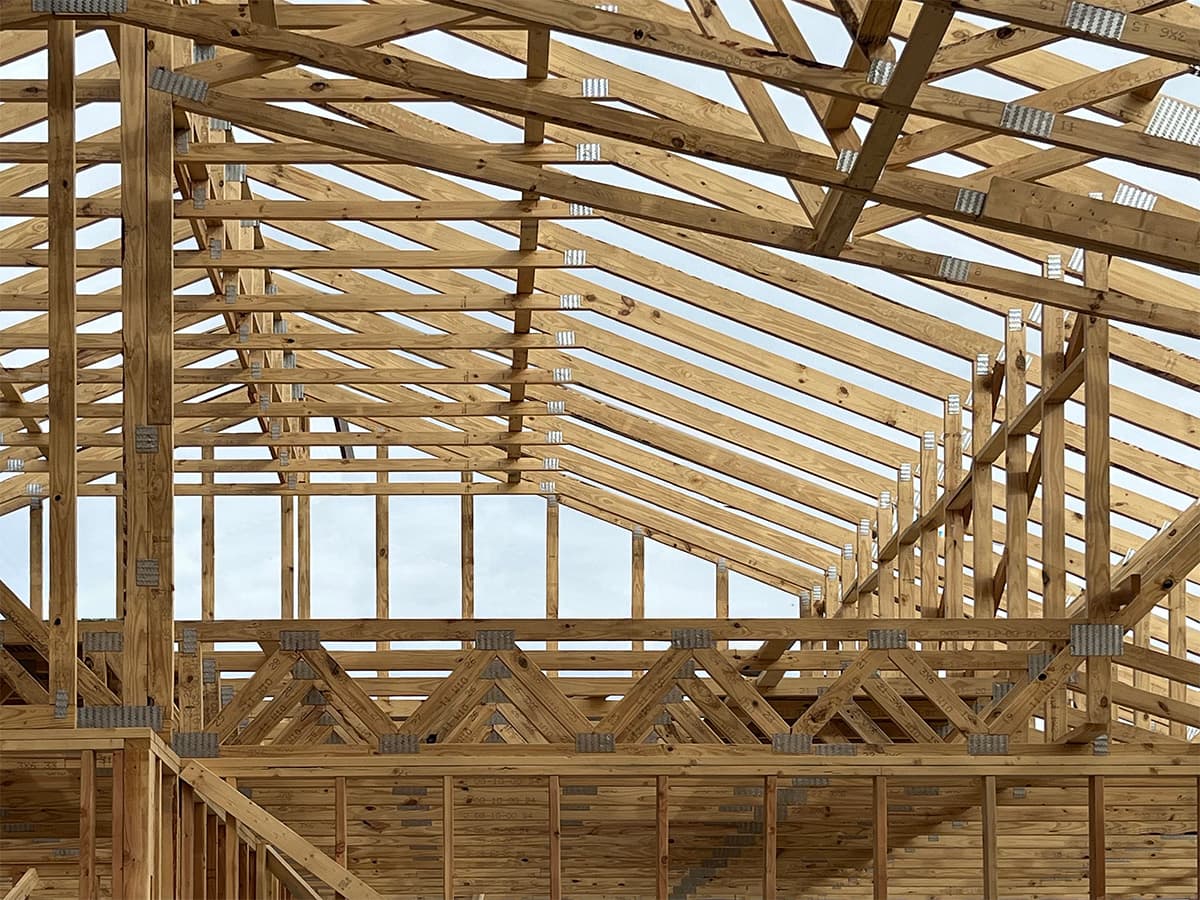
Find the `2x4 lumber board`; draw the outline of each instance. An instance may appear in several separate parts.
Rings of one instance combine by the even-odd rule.
[[[562,863],[562,808],[561,799],[562,793],[560,776],[552,775],[547,778],[548,807],[547,805],[549,856],[548,868],[549,882],[549,900],[563,900],[562,882],[563,878]]]
[[[14,876],[15,880],[4,896],[3,900],[28,900],[43,885],[36,869],[32,867],[27,869],[18,877]]]
[[[266,250],[248,249],[194,250],[173,250],[174,264],[181,269],[273,269],[294,270],[356,268],[398,270],[479,268],[497,269],[532,268],[579,268],[565,264],[562,254],[541,250],[525,251],[462,252],[410,250],[369,251],[299,250],[275,248]],[[47,267],[51,258],[50,251],[0,248],[0,266]],[[120,266],[120,253],[103,249],[78,250],[78,265],[99,268]]]
[[[1028,466],[1027,437],[1011,426],[1016,416],[1026,405],[1028,362],[1024,321],[1011,312],[1006,322],[1004,374],[1005,399],[1010,424],[1005,441],[1006,548],[1011,565],[1006,567],[1007,585],[1007,613],[1015,617],[1027,617],[1029,608],[1028,557]]]
[[[468,367],[460,368],[424,366],[417,367],[325,368],[306,364],[311,362],[329,363],[328,357],[302,360],[307,363],[295,369],[265,369],[261,372],[239,366],[177,368],[175,374],[175,383],[194,385],[280,385],[301,382],[307,384],[410,384],[433,385],[462,384],[509,384],[516,381],[528,384],[563,384],[563,373],[539,368],[518,372],[510,368]],[[119,368],[90,368],[79,371],[79,384],[121,385],[124,372]],[[0,416],[21,415],[26,411],[39,418],[44,417],[48,407],[39,402],[23,402],[16,404],[0,401]],[[114,416],[122,411],[121,405],[109,403],[79,403],[79,418]],[[20,369],[10,369],[2,374],[17,382],[44,381],[45,366],[34,366]],[[176,415],[185,415],[201,408],[178,403]],[[321,412],[331,415],[347,415],[364,414],[333,412],[336,407],[321,405]],[[388,406],[370,407],[380,414]],[[352,409],[365,409],[360,400]]]
[[[239,447],[298,446],[303,447],[326,446],[365,446],[454,447],[495,445],[502,446],[509,442],[533,444],[551,444],[545,433],[525,432],[514,436],[506,432],[469,432],[446,429],[440,431],[398,432],[375,431],[371,432],[295,432],[274,438],[270,435],[245,432],[181,432],[175,447]],[[93,433],[79,438],[79,447],[121,447],[121,434]],[[4,436],[8,445],[14,447],[47,447],[47,436],[13,434]]]
[[[1106,813],[1104,775],[1093,775],[1088,777],[1088,880],[1089,900],[1107,900]]]
[[[80,771],[79,880],[78,884],[80,900],[99,900],[100,876],[97,857],[97,773],[96,754],[94,750],[83,750],[80,755]]]
[[[573,338],[551,334],[507,335],[503,336],[477,332],[463,332],[433,335],[411,335],[401,342],[392,334],[342,334],[299,331],[279,334],[251,333],[247,335],[185,334],[174,335],[174,347],[179,350],[313,350],[384,349],[403,352],[410,351],[453,349],[498,350],[543,350],[575,346]],[[0,336],[0,350],[46,348],[54,337],[50,334],[14,333],[2,332]],[[121,350],[120,335],[86,333],[78,336],[78,345],[80,350]]]
[[[321,618],[320,627],[322,641],[441,641],[474,640],[478,630],[513,630],[516,640],[617,641],[638,637],[647,641],[670,641],[676,628],[711,630],[714,638],[733,640],[866,640],[871,629],[906,629],[910,640],[923,641],[973,640],[981,638],[1003,641],[1066,641],[1074,619],[995,619],[991,620],[810,618],[785,617],[720,620],[709,618],[649,618],[635,621],[625,618],[598,618],[545,620],[541,618],[502,618],[443,620],[413,618],[388,620]],[[220,620],[177,620],[175,629],[180,640],[184,628],[195,628],[201,641],[277,641],[280,631],[295,627],[289,620]]]
[[[655,836],[656,840],[655,869],[656,900],[668,900],[670,888],[669,878],[670,868],[670,781],[668,775],[658,775],[655,779]]]
[[[286,825],[252,802],[201,764],[192,762],[183,767],[181,778],[193,787],[197,795],[217,809],[236,816],[238,822],[249,831],[286,855],[332,890],[351,900],[383,900],[378,893],[355,875],[339,865]]]
[[[766,775],[763,782],[763,855],[762,894],[763,900],[776,900],[779,869],[778,854],[779,818],[778,775]]]
[[[222,99],[218,92],[210,91],[205,102],[179,98],[177,104],[193,111],[230,117],[238,121],[255,118],[278,130],[311,136],[313,129],[343,146],[360,146],[369,142],[370,135],[354,134],[361,130],[330,121],[269,107],[246,100],[235,102],[232,98]],[[699,219],[685,210],[692,206],[639,195],[636,201],[644,216],[647,204],[658,210],[675,210],[664,219],[662,211],[649,216],[664,221],[677,221],[681,213],[693,226],[712,231],[717,222],[728,222],[729,234],[782,246],[793,246],[799,230],[791,226],[787,231],[788,239],[781,243],[771,230],[758,227],[752,217],[733,217],[707,209]],[[138,6],[135,11],[119,16],[123,20],[153,21],[155,26],[219,43],[236,41],[222,25],[219,17],[214,21],[194,19],[195,11],[189,10],[181,20],[177,11],[170,11],[164,16],[158,17],[161,12]],[[846,252],[846,258],[895,268],[913,274],[936,278],[941,258],[930,253],[925,261],[910,254],[901,254],[884,245],[873,244],[869,247],[860,245]],[[541,193],[561,199],[614,209],[614,204],[636,199],[619,189],[608,188],[603,198],[590,191],[580,192],[576,180],[566,185],[554,173],[543,172],[538,175],[538,188]],[[971,281],[976,284],[981,280],[1006,293],[1019,289],[1024,277],[976,263],[972,268]],[[509,186],[529,187],[529,174],[517,178],[509,164],[498,162],[482,170],[471,161],[469,171],[473,176]],[[466,159],[460,160],[440,147],[437,152],[419,152],[420,161],[427,164],[432,160],[437,169],[464,174],[468,171]],[[1068,305],[1068,295],[1087,293],[1062,284],[1048,296],[1043,286],[1037,295],[1051,303]],[[388,147],[379,147],[379,152],[389,156],[405,155],[405,162],[413,158],[406,155],[420,142],[404,141],[402,146],[393,140]],[[1176,326],[1165,324],[1166,319],[1176,320],[1185,331],[1190,327],[1185,316],[1176,319],[1173,312],[1155,308],[1152,313],[1169,328]],[[357,51],[342,47],[338,54],[339,60],[350,59],[370,65],[372,53],[360,58]],[[926,184],[918,191],[924,207],[939,191]],[[1117,291],[1110,291],[1104,298],[1106,306],[1118,306],[1124,302]],[[1141,303],[1132,321],[1144,322],[1152,304]],[[831,177],[827,161],[820,164],[825,182],[840,183],[843,179]],[[945,209],[937,211],[939,215],[952,214],[953,203],[947,194]],[[386,81],[396,77],[397,73],[379,71],[373,76]],[[261,42],[261,35],[269,29],[259,29],[256,39],[248,42],[257,47]],[[404,67],[410,79],[415,65],[409,61]],[[1138,161],[1145,161],[1146,148],[1142,146],[1137,155]],[[509,111],[524,113],[532,111],[516,103],[517,108]],[[279,42],[295,41],[295,36],[280,35]],[[1076,308],[1085,308],[1083,296],[1078,296]],[[1107,252],[1123,252],[1110,247],[1099,247]],[[454,73],[454,79],[459,82],[465,75]],[[322,60],[327,66],[332,58],[326,55]],[[447,86],[443,85],[435,90],[446,93]],[[738,158],[736,164],[747,163],[745,158]],[[497,98],[495,102],[504,103],[506,98]],[[721,139],[727,143],[732,139],[726,136]],[[626,122],[626,126],[645,124]],[[744,157],[748,148],[740,148]],[[588,127],[597,128],[595,120]],[[619,111],[608,110],[605,116]],[[1032,283],[1023,289],[1032,290]],[[379,144],[372,143],[373,152]],[[778,174],[793,174],[787,170]],[[473,96],[465,99],[479,101]],[[555,118],[551,112],[546,118]],[[747,142],[752,148],[756,142]],[[439,75],[433,71],[429,77]],[[865,253],[870,259],[863,259]]]
[[[536,310],[559,310],[564,302],[559,295],[539,292],[524,296],[513,293],[482,289],[458,293],[414,293],[382,287],[368,293],[357,292],[296,294],[284,291],[273,295],[240,293],[233,304],[223,295],[174,294],[173,300],[177,312],[205,312],[209,313],[246,312],[461,312],[510,310],[520,308]],[[49,294],[34,292],[0,292],[0,311],[21,312],[46,311],[49,307]],[[76,295],[79,312],[114,312],[120,310],[119,293],[107,293]]]
[[[992,775],[984,775],[981,779],[981,783],[982,857],[983,900],[1000,900],[999,883],[998,812],[997,805],[997,790],[996,777]]]
[[[74,96],[75,26],[73,21],[50,22],[47,35],[51,88],[48,106],[48,124],[51,154],[48,165],[49,201],[48,235],[50,240],[48,287],[51,298],[48,324],[53,337],[48,346],[50,371],[49,386],[51,435],[49,442],[50,494],[50,542],[48,648],[50,702],[66,705],[62,725],[74,725],[77,693],[78,479],[75,442],[77,427],[75,407],[77,399],[75,305],[76,278],[75,189],[75,100]]]
[[[8,650],[0,645],[0,674],[16,693],[26,704],[43,706],[50,705],[50,695],[46,689]]]
[[[233,419],[251,419],[268,410],[271,416],[288,418],[377,416],[392,418],[426,418],[437,416],[495,417],[517,412],[524,415],[545,416],[549,414],[545,403],[532,401],[512,403],[507,401],[466,403],[447,403],[435,401],[423,403],[367,402],[352,403],[292,402],[272,403],[264,410],[261,403],[226,402],[211,400],[174,405],[174,415],[178,418]],[[78,418],[114,418],[121,413],[121,404],[84,404]],[[305,383],[303,370],[287,370],[294,382]]]
[[[295,602],[295,498],[289,495],[280,496],[280,617],[285,619],[297,617]]]
[[[390,617],[390,549],[391,543],[390,520],[390,498],[386,495],[380,494],[375,497],[374,524],[375,550],[375,618],[386,619]],[[391,448],[380,446],[376,448],[376,462],[385,462]],[[386,470],[380,468],[376,475],[377,483],[387,484],[389,480]],[[378,644],[376,649],[390,649],[386,643]]]
[[[455,900],[455,822],[454,799],[454,777],[446,774],[442,779],[442,844],[441,851],[443,900]]]
[[[886,776],[877,775],[872,778],[872,832],[873,848],[872,852],[873,890],[874,900],[889,900],[888,848],[889,844],[888,815],[888,781]]]
[[[922,5],[913,38],[907,42],[880,99],[881,106],[847,175],[845,185],[869,191],[875,188],[909,114],[909,106],[921,87],[929,65],[954,16],[953,5],[945,2],[927,2]],[[867,201],[867,194],[830,190],[815,221],[816,238],[814,251],[821,254],[837,255],[851,235],[855,224]]]
[[[1067,26],[1069,0],[1016,0],[1006,3],[1001,11],[984,0],[965,0],[957,5],[964,11],[995,18],[1064,36],[1095,41],[1131,51],[1193,64],[1200,58],[1200,29],[1177,23],[1168,23],[1153,17],[1129,13],[1124,13],[1124,26],[1116,36],[1098,32],[1084,32]],[[1102,9],[1110,8],[1103,4],[1093,4]]]
[[[45,570],[44,547],[44,507],[42,499],[35,498],[29,504],[29,586],[28,601],[30,609],[36,618],[41,619],[44,614],[44,578]],[[49,461],[45,464],[49,472]]]
[[[125,741],[121,754],[123,767],[119,826],[122,837],[122,853],[120,858],[121,880],[124,896],[151,897],[155,874],[154,849],[159,811],[154,801],[154,778],[156,770],[156,758],[149,738],[133,738]],[[118,825],[115,814],[118,804],[114,804],[114,830]]]

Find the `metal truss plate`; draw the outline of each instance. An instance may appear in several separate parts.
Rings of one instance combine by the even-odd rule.
[[[317,674],[311,665],[305,660],[301,659],[296,661],[293,665],[291,670],[293,679],[300,680],[313,680],[317,678]]]
[[[1054,658],[1054,654],[1050,653],[1032,653],[1028,655],[1028,673],[1031,681],[1037,680],[1042,674]]]
[[[684,695],[681,689],[677,686],[670,689],[662,698],[661,703],[665,705],[670,704],[678,704],[684,702]]]
[[[714,638],[710,629],[696,628],[684,628],[682,629],[673,629],[671,643],[672,649],[707,649],[715,646]]]
[[[320,632],[316,630],[281,630],[279,634],[280,648],[289,651],[314,650],[321,649]]]
[[[157,453],[160,448],[158,427],[151,425],[134,425],[135,453]]]
[[[123,646],[123,632],[84,632],[81,636],[81,643],[84,653],[95,653],[122,652]]]
[[[857,752],[857,745],[845,742],[839,742],[835,743],[818,743],[813,745],[812,750],[814,754],[822,756],[854,756]]]
[[[233,686],[229,685],[222,685],[220,688],[220,702],[222,707],[227,706],[232,700],[235,692]]]
[[[562,789],[564,795],[573,796],[598,796],[599,790],[597,785],[564,785]]]
[[[505,665],[503,660],[493,659],[480,674],[479,678],[489,678],[496,680],[512,677],[512,672],[509,667]]]
[[[965,259],[948,256],[943,256],[939,264],[938,275],[947,280],[960,283],[965,282],[969,276],[970,262]]]
[[[680,668],[676,675],[676,678],[683,679],[689,679],[695,677],[696,673],[696,664],[694,660],[689,658],[681,664]]]
[[[32,0],[32,11],[38,13],[96,15],[109,15],[127,12],[127,0]]]
[[[1055,113],[1034,107],[1011,102],[1005,104],[999,123],[1001,127],[1034,137],[1047,137],[1051,135],[1055,120]]]
[[[1126,14],[1122,11],[1075,0],[1069,3],[1064,23],[1067,28],[1087,34],[1112,40],[1119,40],[1123,33],[1127,18]]]
[[[1160,98],[1153,115],[1144,132],[1147,135],[1159,137],[1195,146],[1200,144],[1200,107],[1165,95]]]
[[[1108,755],[1110,748],[1110,737],[1105,734],[1101,734],[1094,739],[1092,745],[1093,755]]]
[[[496,651],[511,650],[516,648],[515,639],[515,632],[511,630],[480,630],[476,632],[475,644],[476,650],[492,650]]]
[[[1070,633],[1070,647],[1072,656],[1119,656],[1123,654],[1124,636],[1124,628],[1120,624],[1100,623],[1072,623]]]
[[[217,680],[217,668],[215,659],[204,659],[202,662],[202,683],[207,684],[215,684]]]
[[[57,689],[55,695],[54,718],[66,718],[69,705],[69,698],[66,689]]]
[[[813,743],[811,735],[786,732],[772,735],[772,748],[774,752],[792,754],[806,754],[812,752]]]
[[[216,757],[220,755],[218,734],[214,732],[199,731],[201,732],[177,732],[172,735],[172,748],[180,757],[209,758]]]
[[[992,698],[993,702],[998,702],[1015,688],[1015,684],[1011,682],[995,682],[992,686]]]
[[[383,735],[379,740],[379,753],[384,754],[410,754],[419,752],[420,741],[417,735],[396,733]]]
[[[141,587],[151,587],[156,588],[160,586],[160,566],[159,559],[135,559],[135,585]]]
[[[969,755],[1008,755],[1009,736],[1005,734],[974,734],[967,736],[967,747]]]
[[[302,705],[313,706],[324,706],[326,703],[326,699],[323,693],[314,687],[309,690],[302,701]]]
[[[968,188],[960,188],[956,197],[955,210],[970,215],[977,216],[982,213],[986,199],[986,193],[981,191]]]
[[[155,731],[162,731],[162,707],[156,706],[84,706],[79,709],[77,723],[79,728],[149,728]]]
[[[581,753],[610,753],[615,752],[615,736],[611,733],[584,732],[575,734],[575,751]]]
[[[481,702],[484,704],[492,704],[509,703],[510,701],[506,694],[498,687],[492,686],[484,696]]]
[[[207,81],[179,73],[163,67],[157,67],[150,75],[149,84],[151,88],[196,101],[204,101],[209,86]]]
[[[907,631],[903,629],[868,629],[868,649],[905,649],[908,643]]]

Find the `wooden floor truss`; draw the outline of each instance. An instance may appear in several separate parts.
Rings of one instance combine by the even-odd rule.
[[[1200,109],[1171,92],[1200,69],[1200,9],[1177,0],[678,0],[440,0],[342,4],[0,0],[0,515],[29,516],[28,595],[0,580],[0,848],[8,898],[525,898],[1182,898],[1198,891],[1200,791],[1200,280]],[[545,617],[488,620],[475,614],[475,505],[497,494],[545,498]],[[461,617],[436,621],[390,591],[390,521],[404,494],[461,498]],[[314,617],[312,496],[374,496],[375,619]],[[279,618],[245,621],[216,590],[216,497],[279,497]],[[629,607],[616,618],[560,618],[560,506],[629,532]],[[78,499],[114,499],[117,587],[110,618],[80,618]],[[714,586],[691,618],[647,618],[646,540],[709,562]],[[175,617],[175,497],[200,496],[201,617]],[[782,619],[730,615],[731,572],[790,594],[798,614]],[[812,42],[832,24],[850,46],[842,65],[817,62]],[[736,103],[688,90],[720,76]]]

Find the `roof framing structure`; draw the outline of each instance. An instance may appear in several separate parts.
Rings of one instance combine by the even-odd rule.
[[[1049,867],[1005,865],[997,809],[1037,783],[1043,820],[1085,825],[1087,862],[1067,892],[1172,898],[1194,888],[1197,853],[1124,799],[1116,801],[1146,844],[1105,853],[1105,789],[1196,816],[1200,583],[1200,104],[1200,8],[1179,0],[621,0],[397,0],[343,3],[0,0],[0,529],[29,518],[28,597],[0,582],[0,717],[14,758],[56,759],[75,775],[31,776],[19,790],[54,793],[75,819],[48,816],[35,840],[4,840],[4,864],[34,896],[140,896],[144,889],[225,896],[454,897],[553,897],[998,896],[1046,888]],[[475,618],[475,505],[527,494],[546,501],[545,618]],[[460,497],[461,618],[424,620],[390,602],[389,517],[405,495]],[[279,497],[280,618],[259,623],[226,617],[215,587],[214,497]],[[374,496],[375,619],[313,619],[312,496]],[[559,619],[560,506],[630,532],[630,605],[613,619]],[[79,601],[79,498],[115,501],[117,592],[111,617],[88,622]],[[646,618],[645,539],[713,565],[712,605],[686,619]],[[370,804],[392,753],[417,754],[392,789],[437,797],[433,814],[378,820],[406,834],[394,855],[368,850]],[[175,619],[175,498],[201,497],[201,620]],[[516,808],[546,834],[529,875],[493,847],[521,836],[454,799],[461,789],[488,806]],[[929,882],[937,858],[914,844],[968,820],[980,876]],[[731,618],[730,572],[788,594],[792,619]],[[812,863],[800,837],[815,828],[866,835]],[[828,778],[845,778],[845,805],[807,819],[786,779],[837,806]],[[315,823],[297,799],[314,776],[330,779],[331,816]],[[945,765],[945,797],[913,807],[928,765]],[[573,869],[570,839],[602,835],[594,864]],[[96,782],[110,756],[132,794]],[[174,835],[175,855],[150,852],[155,828]],[[645,847],[658,851],[627,884],[620,880]],[[98,839],[120,861],[98,869]],[[101,803],[114,830],[95,829]]]

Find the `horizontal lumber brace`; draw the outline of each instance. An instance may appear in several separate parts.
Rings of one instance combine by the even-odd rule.
[[[217,313],[244,312],[403,312],[551,310],[568,311],[580,307],[586,299],[576,295],[562,295],[543,293],[523,294],[484,291],[456,294],[418,293],[381,290],[371,293],[269,294],[239,294],[232,303],[223,295],[175,294],[174,299],[176,313],[205,312]],[[48,311],[48,295],[43,293],[0,293],[0,311]],[[120,293],[79,295],[78,312],[115,312],[120,310]]]
[[[375,155],[321,144],[277,141],[265,143],[193,143],[186,154],[176,154],[177,161],[191,165],[238,164],[252,165],[307,164],[355,164],[388,165],[396,162]],[[462,152],[474,152],[483,158],[531,164],[601,164],[602,156],[570,144],[554,143],[531,147],[523,144],[448,144],[447,149],[457,148]],[[45,164],[47,144],[37,142],[1,142],[0,147],[0,162]],[[119,143],[101,141],[85,142],[78,144],[77,164],[120,163]]]
[[[289,402],[247,403],[209,400],[175,405],[175,418],[240,418],[251,419],[264,414],[284,418],[321,416],[342,417],[375,416],[405,418],[448,417],[502,417],[519,414],[525,416],[546,416],[563,414],[551,411],[546,402],[470,401],[465,402],[439,401]],[[111,418],[122,415],[122,404],[89,403],[78,405],[77,414],[79,418]],[[43,403],[11,404],[0,402],[0,416],[22,417],[27,414],[39,418],[47,417],[47,405]],[[27,413],[14,414],[11,407],[35,407]],[[304,370],[288,370],[300,381]]]
[[[391,350],[405,352],[432,350],[535,350],[572,348],[577,346],[572,332],[562,332],[556,335],[528,334],[464,333],[416,335],[311,332],[303,333],[197,334],[177,333],[174,338],[175,350],[219,351],[224,350]],[[0,351],[23,349],[47,349],[49,335],[6,331],[0,333]],[[81,333],[78,337],[79,351],[122,351],[121,334],[101,334]],[[347,374],[351,375],[357,370],[347,369]]]
[[[446,447],[453,446],[548,446],[562,443],[560,433],[523,432],[515,434],[506,431],[468,432],[447,429],[443,431],[404,432],[387,431],[375,432],[283,432],[279,435],[237,432],[179,432],[173,444],[177,447],[227,446],[231,447],[372,446]],[[4,435],[0,446],[48,448],[49,434],[12,433]],[[121,433],[81,434],[77,446],[118,448],[124,446]]]
[[[575,219],[588,217],[595,214],[581,215],[579,207],[555,201],[362,201],[346,203],[336,201],[290,200],[207,200],[199,206],[191,201],[176,201],[175,219],[266,221],[494,221],[538,219]],[[43,198],[0,198],[0,216],[44,217],[47,213],[47,201]],[[115,218],[121,215],[120,198],[93,199],[84,197],[76,202],[77,215],[82,218]]]
[[[516,640],[600,641],[607,640],[637,640],[671,641],[679,629],[708,630],[716,640],[866,640],[872,629],[906,630],[909,640],[999,640],[1068,641],[1072,619],[994,619],[990,620],[813,618],[679,619],[411,619],[403,619],[311,619],[313,628],[319,628],[323,641],[419,641],[474,640],[479,630],[512,631]],[[200,641],[244,641],[277,640],[279,631],[297,627],[294,620],[253,620],[197,621],[177,621],[176,632],[182,638],[183,628],[195,628]],[[85,631],[92,624],[80,622],[80,628]]]
[[[238,367],[176,369],[175,384],[344,384],[348,385],[387,384],[416,384],[431,385],[454,384],[557,384],[569,381],[570,371],[563,369],[532,369],[517,371],[507,367],[491,369],[461,369],[426,367],[386,368],[340,368],[334,369],[299,367],[292,369],[243,369]],[[24,384],[34,384],[46,381],[46,366],[34,366],[25,368],[8,370],[0,368],[0,381]],[[80,369],[78,379],[79,384],[122,384],[124,372],[121,368]],[[109,404],[80,405],[79,415],[85,415],[84,410],[93,410],[88,414],[102,417],[120,412],[120,407]],[[385,415],[386,406],[364,405],[364,409],[376,410]],[[3,404],[6,410],[23,404]],[[11,411],[0,415],[16,415]]]
[[[174,251],[175,269],[400,269],[450,269],[581,268],[580,264],[567,264],[564,254],[547,251],[431,251],[405,250],[355,251],[320,250],[229,250],[218,247],[210,251]],[[49,251],[0,249],[0,266],[48,267]],[[121,266],[121,251],[117,248],[110,250],[81,250],[77,252],[79,267],[108,268]]]
[[[175,496],[236,496],[249,497],[272,496],[411,496],[514,495],[540,495],[546,493],[538,483],[521,481],[475,482],[368,482],[310,481],[286,484],[266,483],[261,481],[243,482],[219,482],[215,484],[174,483]],[[122,485],[93,483],[80,486],[79,495],[91,497],[122,496]]]
[[[441,98],[423,92],[387,86],[359,79],[343,78],[327,80],[287,77],[244,81],[230,85],[227,90],[232,94],[268,102],[304,101],[319,102],[351,101],[363,103],[380,102],[439,102]],[[45,103],[47,99],[47,83],[45,79],[0,79],[0,102],[27,103]],[[119,78],[89,77],[76,80],[76,100],[80,103],[119,101]],[[506,84],[516,88],[533,88],[562,96],[585,97],[583,84],[575,79],[558,78],[545,80],[493,79],[499,84]],[[588,94],[586,99],[595,100],[611,99],[607,94]]]
[[[1007,0],[999,6],[989,0],[956,0],[955,5],[961,10],[1067,37],[1096,41],[1130,51],[1192,64],[1200,63],[1200,29],[1150,16],[1113,10],[1107,2],[1074,2],[1070,0]],[[1103,22],[1102,26],[1090,26],[1088,22]]]
[[[525,457],[518,459],[491,457],[440,459],[375,458],[333,459],[296,458],[285,461],[273,458],[254,458],[232,459],[225,457],[217,460],[191,459],[175,459],[174,466],[175,473],[238,473],[261,472],[277,473],[310,472],[360,473],[393,472],[401,473],[561,471],[565,468],[555,458]],[[77,464],[79,473],[94,476],[120,472],[123,468],[120,460],[81,459]],[[46,460],[36,459],[24,462],[23,469],[24,474],[40,474],[49,471]]]

